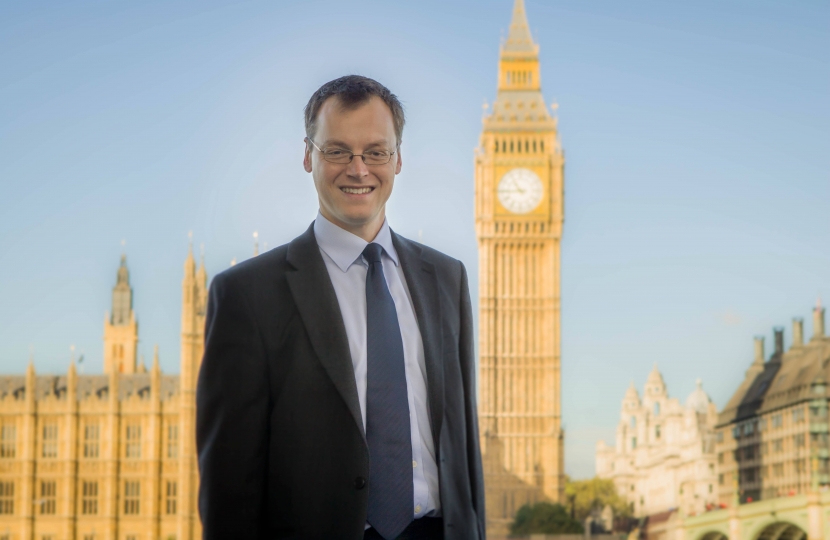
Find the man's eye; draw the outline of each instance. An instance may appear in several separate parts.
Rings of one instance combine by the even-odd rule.
[[[345,154],[346,152],[342,150],[336,149],[330,149],[325,151],[326,154],[332,156],[341,156]]]
[[[367,152],[368,155],[372,157],[382,157],[386,156],[386,152],[377,150],[375,150]]]

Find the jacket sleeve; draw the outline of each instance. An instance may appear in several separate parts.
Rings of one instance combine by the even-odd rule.
[[[464,266],[461,262],[460,303],[460,322],[459,355],[465,393],[466,434],[469,472],[474,508],[478,519],[479,537],[485,540],[485,508],[484,485],[477,414],[476,369],[472,309],[467,274]]]
[[[205,351],[198,379],[196,401],[196,435],[200,477],[199,504],[204,540],[256,540],[263,534],[263,513],[267,475],[269,389],[265,348],[262,337],[242,291],[235,289],[229,275],[221,274],[214,279],[210,288],[205,331]]]

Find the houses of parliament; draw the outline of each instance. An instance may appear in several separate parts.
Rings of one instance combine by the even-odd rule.
[[[138,324],[134,311],[126,257],[122,257],[112,295],[112,307],[104,322],[104,374],[80,375],[72,363],[66,375],[37,375],[32,362],[24,375],[0,376],[0,540],[195,540],[202,537],[197,508],[198,474],[195,444],[195,385],[202,356],[208,278],[203,263],[197,264],[191,251],[185,260],[182,292],[180,375],[161,374],[157,350],[149,370],[137,362]],[[515,0],[509,31],[499,50],[497,96],[485,118],[479,144],[475,151],[475,224],[479,250],[479,419],[484,470],[488,535],[505,535],[517,510],[526,503],[564,499],[564,464],[560,398],[560,247],[564,214],[564,156],[558,136],[557,122],[542,96],[539,47],[532,38],[523,0]]]
[[[81,375],[72,362],[66,375],[37,375],[32,362],[23,376],[0,376],[0,540],[194,540],[202,537],[197,510],[198,475],[195,445],[195,396],[196,379],[203,351],[207,280],[204,263],[197,265],[191,250],[185,261],[182,288],[181,363],[179,375],[161,374],[157,349],[149,370],[137,361],[138,323],[132,307],[132,292],[126,258],[123,254],[112,294],[112,308],[104,320],[104,375]]]

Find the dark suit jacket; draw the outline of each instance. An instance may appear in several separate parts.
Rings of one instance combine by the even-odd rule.
[[[216,276],[211,284],[207,315],[205,352],[197,386],[197,443],[200,474],[199,506],[205,540],[251,540],[283,538],[361,539],[367,515],[369,459],[346,332],[335,293],[311,227],[292,242],[237,265]],[[466,270],[461,262],[392,233],[412,299],[424,346],[431,427],[436,449],[446,539],[484,539],[484,495],[475,398],[473,328]]]

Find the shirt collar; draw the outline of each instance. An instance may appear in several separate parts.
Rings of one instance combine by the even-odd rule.
[[[346,272],[353,263],[362,257],[362,252],[368,244],[365,240],[343,229],[329,221],[319,211],[314,223],[314,234],[319,247],[329,256],[342,271]],[[385,218],[382,227],[373,241],[381,246],[386,254],[393,262],[398,267],[399,260],[392,241],[391,231]]]

